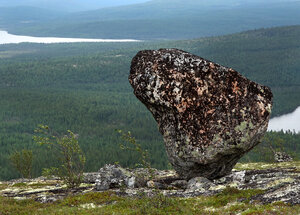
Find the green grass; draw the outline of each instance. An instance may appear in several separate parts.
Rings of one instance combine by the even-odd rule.
[[[252,163],[237,163],[234,168],[234,169],[239,171],[244,170],[259,170],[277,168],[296,168],[294,169],[300,171],[300,161],[292,161],[294,162],[290,162],[272,163],[266,163],[262,162]]]
[[[55,183],[31,183],[33,184],[26,183],[20,182],[22,183],[16,183],[11,186],[14,187],[27,187],[38,188],[48,186],[54,186],[57,184]],[[1,190],[1,186],[0,188]]]
[[[28,185],[26,183],[20,182],[22,183],[17,183],[12,185],[12,187],[25,187]]]
[[[0,197],[0,214],[5,215],[16,214],[20,215],[25,214],[72,214],[114,214],[118,215],[129,214],[185,214],[222,214],[226,215],[239,213],[244,215],[265,214],[300,214],[300,206],[292,206],[282,203],[275,203],[266,205],[254,204],[249,203],[249,198],[264,191],[258,190],[239,190],[232,188],[227,188],[222,192],[214,196],[206,197],[202,196],[193,198],[177,198],[166,197],[161,194],[151,197],[147,197],[143,195],[134,198],[130,197],[121,197],[117,196],[111,192],[91,193],[75,196],[70,196],[63,200],[52,203],[48,203],[44,204],[36,202],[32,200],[17,200]]]
[[[48,186],[54,186],[58,183],[34,183],[32,184],[28,184],[28,187],[37,188]]]

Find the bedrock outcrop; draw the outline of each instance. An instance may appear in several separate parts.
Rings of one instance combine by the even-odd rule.
[[[280,201],[294,205],[300,205],[300,161],[296,162],[289,162],[268,164],[264,163],[248,163],[244,164],[238,163],[230,174],[219,179],[212,180],[202,177],[197,177],[187,180],[182,178],[173,170],[160,170],[152,169],[153,175],[149,176],[149,169],[138,168],[134,169],[123,168],[117,165],[106,165],[97,172],[84,173],[84,183],[78,188],[68,190],[61,179],[55,178],[50,179],[42,177],[31,179],[15,179],[10,181],[0,182],[0,196],[14,198],[19,200],[24,199],[33,199],[43,203],[47,203],[63,199],[72,195],[80,195],[86,193],[107,191],[121,196],[140,197],[144,194],[150,197],[158,194],[158,192],[169,197],[174,197],[187,198],[201,196],[213,196],[228,188],[232,188],[240,190],[258,190],[262,191],[248,198],[242,197],[236,200],[241,203],[249,200],[254,204],[271,203]],[[200,197],[199,201],[202,201]]]
[[[187,179],[199,176],[214,179],[224,176],[230,173],[233,167],[241,157],[259,143],[267,128],[272,106],[272,94],[269,88],[249,80],[231,68],[227,68],[218,64],[186,52],[176,49],[162,49],[158,50],[149,50],[141,51],[133,58],[130,71],[129,80],[136,96],[151,112],[158,124],[159,129],[163,136],[168,157],[170,162],[179,175]]]

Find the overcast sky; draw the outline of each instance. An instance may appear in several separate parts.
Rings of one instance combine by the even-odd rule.
[[[75,11],[79,11],[97,9],[99,8],[115,6],[132,4],[141,3],[149,1],[150,0],[0,0],[0,7],[22,6],[30,6],[39,7],[57,10],[62,10],[71,12]]]
[[[0,0],[0,7],[23,6],[31,6],[44,8],[48,9],[57,10],[68,12],[84,11],[88,10],[92,10],[106,7],[110,7],[124,5],[143,3],[152,0]],[[205,5],[209,4],[214,5],[234,5],[259,3],[269,3],[281,1],[287,2],[292,1],[300,1],[298,0],[225,0],[172,0],[178,2],[182,1],[183,3],[196,1],[194,2],[202,3]],[[165,0],[155,0],[159,1],[163,2]]]

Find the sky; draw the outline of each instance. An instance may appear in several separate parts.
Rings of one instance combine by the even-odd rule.
[[[139,3],[143,3],[152,0],[0,0],[0,7],[24,6],[30,6],[37,7],[66,12],[77,12],[82,11],[93,10],[102,8],[107,7],[111,7],[125,5],[135,4]],[[194,1],[203,2],[204,5],[208,4],[215,5],[235,5],[254,3],[269,3],[281,1],[285,2],[294,1],[300,1],[298,0],[225,0],[227,1],[221,0],[172,0],[175,1],[180,1],[185,2]],[[165,0],[154,0],[159,2],[163,2]]]
[[[149,1],[150,0],[0,0],[0,7],[24,6],[29,6],[45,8],[49,9],[56,10],[71,12],[75,12],[79,11],[90,10],[106,7],[118,6],[123,5],[127,5],[132,4],[141,3]]]

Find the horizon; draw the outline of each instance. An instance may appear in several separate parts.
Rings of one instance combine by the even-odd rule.
[[[168,0],[113,0],[115,1],[107,0],[88,0],[84,1],[76,0],[68,0],[21,0],[23,1],[17,0],[0,0],[0,8],[15,7],[34,7],[56,11],[63,12],[71,13],[76,12],[83,12],[91,10],[95,10],[99,9],[123,6],[127,6],[137,4],[141,4],[154,1],[152,2],[162,3]],[[256,3],[262,4],[266,3],[275,2],[299,2],[299,0],[262,0],[264,1],[258,0],[230,0],[225,3],[221,0],[203,0],[196,3],[203,3],[204,6],[218,7],[219,6],[233,6],[248,5]],[[191,0],[176,0],[176,2],[186,2]]]

